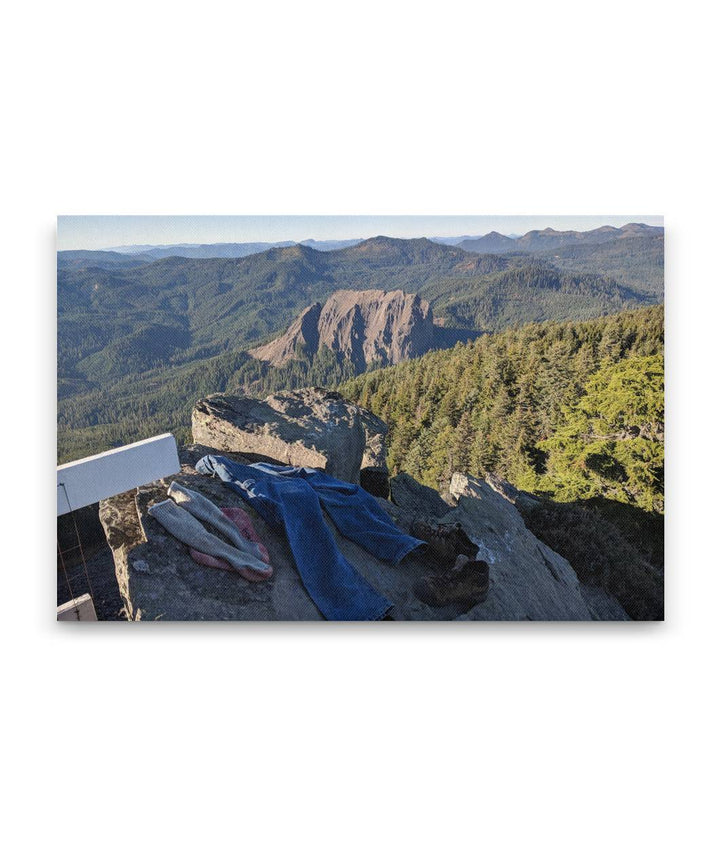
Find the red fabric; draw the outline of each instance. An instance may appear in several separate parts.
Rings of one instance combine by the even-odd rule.
[[[258,545],[261,559],[269,565],[269,555],[267,549],[261,542],[254,528],[250,517],[246,511],[237,507],[221,508],[224,515],[230,519],[237,527],[241,534],[248,540]],[[190,555],[197,563],[208,567],[231,571],[235,570],[228,563],[223,560],[200,552],[191,548]],[[272,567],[267,573],[263,574],[253,569],[245,568],[237,572],[249,581],[265,581],[272,575]]]

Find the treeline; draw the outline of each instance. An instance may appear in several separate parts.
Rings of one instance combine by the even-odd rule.
[[[242,393],[262,397],[273,391],[317,385],[334,388],[355,375],[351,361],[340,358],[324,345],[312,360],[300,354],[285,366],[277,367],[253,358],[243,351],[233,351],[187,364],[154,369],[129,377],[107,382],[101,386],[78,379],[61,379],[59,384],[58,419],[58,464],[166,432],[172,432],[180,442],[190,442],[191,411],[195,403],[202,398],[216,392]]]
[[[367,373],[340,385],[340,392],[385,419],[389,426],[389,464],[393,472],[404,471],[430,486],[444,488],[454,470],[483,475],[493,472],[520,488],[565,502],[602,497],[657,512],[663,511],[663,446],[664,424],[663,373],[663,306],[656,306],[584,322],[531,324],[479,339],[448,351],[434,352],[395,367]]]

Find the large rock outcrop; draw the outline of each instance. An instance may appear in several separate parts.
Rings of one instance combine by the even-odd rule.
[[[192,412],[192,433],[194,442],[225,452],[250,453],[294,465],[319,468],[340,479],[354,483],[361,482],[361,471],[370,470],[376,477],[386,473],[384,438],[387,432],[386,424],[370,412],[343,399],[339,394],[318,388],[307,388],[290,392],[273,394],[263,400],[231,395],[213,395],[199,402]]]
[[[371,364],[393,365],[424,353],[433,346],[434,332],[432,313],[428,303],[415,294],[407,294],[400,290],[386,292],[381,290],[354,291],[342,290],[332,294],[324,304],[316,303],[306,308],[290,326],[285,334],[267,344],[250,351],[252,356],[281,367],[301,353],[313,358],[322,346],[350,360],[358,371],[363,371]]]
[[[462,617],[467,619],[490,618],[508,620],[628,620],[628,616],[616,599],[599,588],[582,585],[569,562],[541,541],[528,530],[518,509],[503,493],[514,492],[515,503],[522,496],[530,498],[507,483],[493,478],[492,483],[457,472],[451,479],[450,494],[457,506],[443,518],[443,522],[458,521],[478,546],[478,558],[483,559],[490,565],[491,595],[486,602],[475,607]]]
[[[221,482],[195,472],[194,463],[202,456],[217,450],[196,444],[181,451],[182,471],[178,474],[101,503],[100,516],[115,558],[116,572],[127,615],[134,620],[321,620],[321,615],[303,587],[284,534],[271,530],[261,518]],[[478,480],[455,482],[455,498],[449,501],[404,475],[393,486],[394,502],[378,500],[406,532],[415,518],[460,523],[478,547],[478,556],[489,562],[491,584],[487,600],[461,615],[456,607],[432,608],[417,600],[412,587],[419,576],[429,571],[420,556],[412,554],[393,568],[334,531],[340,549],[374,587],[394,603],[392,614],[396,620],[624,620],[628,617],[614,599],[601,590],[582,587],[570,564],[528,532],[517,509],[487,484]],[[219,506],[243,506],[251,516],[257,531],[269,551],[275,574],[268,582],[249,583],[236,573],[199,566],[191,558],[186,547],[173,538],[147,513],[150,505],[166,498],[167,488],[173,479],[205,495]],[[253,459],[231,453],[224,454],[247,463]]]

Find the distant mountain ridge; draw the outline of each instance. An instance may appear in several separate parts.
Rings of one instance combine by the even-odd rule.
[[[432,309],[434,348],[451,348],[456,342],[510,326],[545,320],[582,320],[662,301],[662,237],[620,237],[597,245],[581,243],[538,253],[476,253],[424,239],[405,240],[379,236],[327,253],[306,245],[275,247],[241,258],[145,258],[140,255],[91,251],[58,252],[57,287],[58,333],[58,429],[65,456],[82,457],[116,442],[142,438],[151,428],[159,433],[186,413],[189,398],[219,390],[261,387],[264,393],[289,386],[338,383],[377,360],[393,361],[393,345],[369,330],[361,309],[348,311],[343,347],[320,346],[315,359],[306,350],[280,368],[247,353],[283,336],[306,307],[325,304],[336,291],[415,294]],[[356,340],[374,342],[367,354]]]
[[[309,246],[321,252],[327,252],[360,243],[362,239],[334,240],[318,241],[311,238],[303,241],[253,242],[197,244],[147,245],[131,245],[109,248],[105,252],[117,253],[126,256],[137,256],[150,260],[173,257],[194,258],[241,258],[266,251],[270,249],[300,245]],[[64,251],[69,253],[89,251]]]
[[[511,251],[516,248],[516,241],[512,238],[493,231],[484,236],[469,240],[465,240],[458,244],[462,249],[473,252],[482,253],[494,253]]]
[[[60,376],[74,378],[72,388],[126,373],[124,360],[118,360],[114,345],[122,340],[124,352],[133,354],[133,372],[170,360],[187,362],[253,346],[284,329],[311,303],[326,301],[335,291],[399,291],[417,294],[431,306],[438,323],[446,327],[484,331],[501,329],[510,324],[542,320],[583,319],[658,300],[656,296],[625,287],[617,278],[586,272],[577,274],[531,256],[480,254],[422,239],[403,240],[379,236],[340,250],[323,253],[303,244],[274,248],[242,258],[194,259],[171,257],[138,264],[138,258],[121,254],[74,251],[58,254],[58,368]],[[151,330],[161,331],[164,343],[154,339]]]
[[[584,231],[571,230],[561,231],[550,228],[530,231],[519,237],[515,238],[495,232],[474,239],[464,240],[457,245],[463,249],[471,252],[484,253],[511,252],[542,252],[563,247],[578,245],[595,245],[619,239],[662,236],[665,228],[638,223],[629,223],[621,227],[615,227],[607,225],[592,230]]]
[[[500,234],[497,230],[481,236],[428,237],[423,239],[438,244],[477,253],[528,252],[541,252],[571,245],[599,244],[619,238],[663,236],[664,228],[640,223],[629,223],[621,227],[604,226],[586,231],[545,229],[531,231],[521,236]],[[308,239],[299,242],[290,240],[271,242],[189,243],[158,245],[145,244],[110,247],[99,251],[77,250],[60,251],[59,258],[76,259],[81,253],[85,259],[89,253],[113,253],[150,260],[176,256],[186,258],[241,258],[274,248],[303,245],[322,252],[332,252],[364,243],[369,239],[352,238],[348,239],[322,240]]]
[[[519,249],[531,252],[547,250],[577,244],[599,244],[619,238],[628,238],[642,236],[656,236],[664,234],[664,228],[635,223],[630,223],[619,228],[608,226],[603,226],[586,232],[570,231],[557,231],[551,228],[530,231],[516,240],[515,245]]]

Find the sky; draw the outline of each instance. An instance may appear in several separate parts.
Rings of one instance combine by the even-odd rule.
[[[263,242],[370,238],[379,235],[402,238],[425,237],[452,237],[462,235],[483,235],[495,230],[503,234],[523,234],[530,230],[550,227],[560,230],[588,230],[604,225],[621,226],[629,222],[641,222],[651,225],[663,225],[663,216],[629,214],[604,216],[600,215],[446,216],[435,215],[361,216],[338,215],[318,216],[209,216],[161,215],[153,216],[71,215],[58,217],[58,250],[79,249],[98,249],[137,244],[155,245],[188,243]]]

